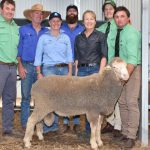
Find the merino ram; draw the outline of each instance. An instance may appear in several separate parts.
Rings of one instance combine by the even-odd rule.
[[[54,121],[53,112],[57,113],[60,116],[73,116],[77,115],[86,114],[87,120],[89,121],[91,129],[91,135],[90,142],[92,149],[96,150],[104,144],[101,139],[101,135],[100,133],[102,120],[103,116],[106,116],[112,113],[115,105],[121,93],[123,86],[122,81],[128,80],[129,76],[126,66],[128,65],[124,61],[119,58],[114,58],[112,62],[111,62],[109,66],[105,67],[104,71],[100,75],[99,73],[84,77],[75,77],[57,76],[53,76],[45,77],[37,81],[34,85],[32,89],[32,96],[35,101],[35,107],[31,115],[28,120],[27,126],[24,139],[25,147],[30,147],[31,145],[32,136],[34,132],[35,125],[45,118],[50,112],[51,116],[51,123]],[[42,139],[43,137],[42,133],[38,133],[39,139]]]

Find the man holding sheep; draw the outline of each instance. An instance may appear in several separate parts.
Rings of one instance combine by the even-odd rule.
[[[121,117],[122,125],[122,135],[120,139],[120,140],[124,142],[123,144],[124,148],[132,148],[135,144],[135,140],[136,138],[139,125],[139,120],[140,116],[138,104],[139,92],[140,92],[141,72],[141,40],[140,33],[130,24],[129,23],[130,18],[130,14],[129,10],[125,7],[123,6],[119,6],[121,7],[117,7],[114,13],[114,18],[118,29],[121,29],[120,34],[120,38],[117,42],[117,38],[116,37],[116,42],[114,42],[115,47],[118,41],[119,49],[119,57],[127,62],[127,67],[130,77],[128,81],[125,85],[122,93],[120,98],[119,99],[119,104]],[[114,54],[117,48],[116,48],[116,49],[110,52]]]

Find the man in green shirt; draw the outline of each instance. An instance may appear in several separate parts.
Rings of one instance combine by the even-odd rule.
[[[16,24],[13,20],[15,9],[15,2],[12,0],[2,0],[0,4],[1,9],[0,22],[0,98],[2,95],[2,135],[12,135],[13,124],[14,112],[14,106],[13,104],[16,99],[16,80],[17,76],[16,72],[17,56],[17,48],[19,39],[19,35],[18,28]]]
[[[136,138],[139,125],[140,111],[139,113],[138,100],[140,91],[141,75],[141,36],[139,32],[130,24],[129,25],[130,19],[130,14],[129,10],[125,7],[123,6],[119,6],[121,7],[117,7],[114,13],[114,19],[119,30],[120,28],[121,30],[120,35],[120,39],[118,40],[119,44],[119,57],[126,61],[127,63],[127,67],[130,77],[128,81],[125,85],[122,93],[120,98],[119,99],[119,105],[121,117],[122,125],[122,135],[120,139],[120,140],[124,142],[123,146],[125,147],[123,148],[132,148],[135,144],[135,140]],[[116,47],[111,52],[112,54],[116,54],[115,50],[117,50],[116,46],[118,42],[115,42],[113,47],[111,48]]]
[[[116,9],[116,5],[114,1],[112,0],[106,0],[102,7],[102,11],[103,11],[105,17],[106,23],[102,24],[97,30],[102,32],[106,34],[107,39],[108,51],[108,64],[114,56],[114,53],[111,52],[113,47],[114,41],[115,43],[115,38],[114,33],[116,36],[117,28],[117,27],[113,17],[115,9]],[[105,127],[103,128],[101,132],[102,134],[105,133],[112,132],[114,137],[117,137],[121,135],[120,133],[121,129],[121,123],[120,112],[119,107],[117,102],[115,108],[115,109],[111,116],[107,117],[106,119],[107,123]]]

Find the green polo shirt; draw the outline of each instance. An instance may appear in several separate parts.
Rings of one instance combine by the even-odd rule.
[[[0,61],[7,63],[11,63],[13,62],[17,63],[17,55],[18,51],[17,48],[19,40],[19,32],[17,24],[16,24],[13,19],[9,24],[0,14]]]
[[[108,64],[114,56],[114,54],[112,52],[113,48],[112,50],[114,44],[115,38],[114,33],[116,36],[117,31],[117,27],[115,22],[113,18],[110,22],[111,24],[110,25],[110,29],[109,33],[107,37],[108,52]],[[97,30],[102,32],[105,33],[107,26],[107,22],[101,25],[101,26],[97,28]]]
[[[137,64],[141,64],[141,35],[139,31],[135,29],[132,25],[128,24],[123,28],[123,29],[120,34],[120,46],[119,44],[120,49],[119,53],[119,57],[126,61],[128,64],[132,64],[136,66]],[[117,28],[115,29],[116,24],[113,29],[111,29],[108,35],[107,41],[108,45],[108,62],[109,62],[114,58],[115,52],[115,41],[117,32]],[[101,30],[101,31],[105,32],[107,25],[104,24]],[[101,26],[97,29],[100,31]],[[115,23],[113,19],[114,25]],[[105,29],[104,27],[105,25]]]
[[[128,24],[123,28],[123,29],[120,34],[120,43],[119,48],[120,46],[119,53],[119,57],[126,61],[129,64],[133,64],[135,67],[137,64],[141,64],[141,35],[139,31],[135,29],[132,25]],[[114,53],[114,51],[111,52]],[[115,43],[114,46],[115,48]]]

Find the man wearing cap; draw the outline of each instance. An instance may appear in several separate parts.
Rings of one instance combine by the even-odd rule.
[[[7,135],[11,136],[12,135],[14,114],[14,103],[16,99],[16,83],[17,75],[16,70],[17,58],[16,60],[17,54],[17,47],[19,39],[19,33],[18,28],[16,24],[13,19],[15,11],[15,2],[12,0],[2,0],[0,3],[0,97],[2,97],[2,105],[3,103],[2,110],[2,136]]]
[[[21,92],[22,96],[21,103],[21,124],[23,128],[26,128],[27,121],[30,114],[30,109],[31,91],[32,85],[37,79],[36,69],[34,65],[35,56],[37,43],[40,36],[47,31],[49,30],[41,25],[41,23],[50,13],[50,12],[44,10],[42,5],[40,4],[36,4],[31,7],[31,8],[24,11],[23,13],[26,18],[32,22],[28,24],[20,27],[19,32],[20,34],[20,38],[18,48],[18,63],[19,61],[18,67],[19,75],[21,78]]]
[[[106,0],[102,7],[102,11],[103,11],[106,22],[98,28],[97,29],[97,30],[102,32],[106,34],[107,39],[108,51],[108,64],[111,61],[114,56],[114,53],[112,53],[111,44],[112,46],[115,40],[115,35],[117,31],[117,27],[115,22],[113,18],[114,12],[116,8],[116,5],[114,1],[112,0]],[[101,133],[104,133],[113,132],[113,136],[116,137],[120,136],[121,126],[120,110],[119,109],[118,102],[115,107],[115,109],[112,115],[106,119],[107,121],[107,122],[106,126],[102,129]]]
[[[68,7],[67,5],[66,12],[66,22],[63,23],[61,27],[61,29],[65,31],[65,32],[69,37],[71,41],[72,52],[73,54],[73,60],[74,58],[74,45],[75,37],[79,34],[84,30],[84,26],[79,23],[78,22],[78,10],[77,6],[73,5],[69,5]]]
[[[66,12],[66,22],[63,23],[61,27],[61,29],[65,31],[65,32],[69,37],[70,38],[72,51],[73,59],[74,61],[74,45],[75,37],[79,34],[84,30],[84,26],[79,23],[78,22],[78,10],[77,6],[73,5],[69,5],[68,7],[67,5]],[[74,132],[77,133],[79,130],[79,116],[74,116],[73,119],[74,126],[73,127]],[[70,129],[69,123],[69,119],[70,118],[66,117],[65,116],[64,121],[63,131],[66,132]],[[73,65],[73,76],[75,73],[75,68]]]
[[[37,78],[39,79],[43,77],[43,76],[58,75],[63,75],[72,76],[72,63],[73,61],[72,56],[72,52],[70,40],[68,36],[68,35],[65,34],[64,31],[60,30],[61,25],[62,21],[61,15],[57,12],[54,12],[50,14],[49,19],[50,30],[44,34],[40,37],[38,42],[37,47],[34,65],[36,66],[36,69],[38,74]],[[54,122],[50,128],[51,128],[56,131],[58,128],[58,117],[56,114]],[[48,127],[44,127],[44,130],[47,130]]]

